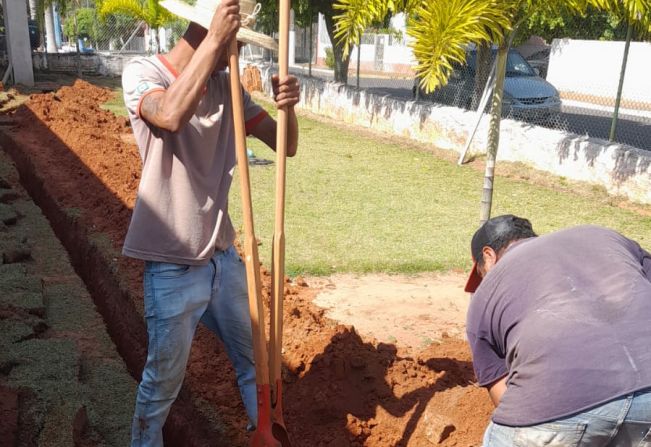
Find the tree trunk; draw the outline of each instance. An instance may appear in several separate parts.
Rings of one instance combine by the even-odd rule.
[[[37,0],[29,0],[29,5],[30,17],[32,20],[36,20],[37,18],[37,9],[38,11],[37,4]]]
[[[328,34],[333,46],[333,53],[335,61],[334,76],[336,82],[347,84],[348,76],[348,70],[350,58],[350,52],[344,58],[343,43],[338,41],[334,36],[335,30],[335,23],[332,17],[324,14]]]
[[[623,89],[624,81],[626,74],[626,70],[632,36],[632,31],[633,27],[629,20],[627,20],[627,34],[620,74],[614,109],[609,137],[609,141],[613,142],[616,137],[617,124]]]
[[[309,61],[308,76],[312,78],[312,69],[313,47],[313,31],[314,25],[313,21],[310,22],[309,43]]]
[[[55,31],[53,15],[52,7],[50,5],[44,9],[44,16],[46,39],[46,53],[57,53],[57,48],[55,36]]]
[[[76,54],[77,76],[82,79],[81,60],[81,54],[79,45],[78,26],[76,10],[73,12],[74,22],[74,29],[76,48]]]
[[[480,211],[480,226],[489,219],[491,214],[493,191],[495,164],[499,143],[502,108],[502,102],[506,69],[506,64],[510,45],[505,42],[500,47],[497,54],[495,82],[495,86],[493,91],[488,141],[486,164]]]
[[[477,47],[475,68],[475,81],[471,107],[473,110],[477,109],[480,100],[490,73],[492,64],[491,49],[491,45],[488,43],[483,43]]]
[[[160,40],[159,29],[157,28],[152,28],[154,29],[155,43],[156,46],[155,51],[157,54],[160,53]]]

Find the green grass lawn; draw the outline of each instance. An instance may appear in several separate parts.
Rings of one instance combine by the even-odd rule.
[[[299,153],[287,162],[286,245],[286,270],[289,275],[306,274],[326,275],[335,272],[378,272],[409,273],[469,268],[469,240],[478,224],[483,172],[470,166],[459,167],[449,159],[416,149],[414,145],[400,144],[301,116]],[[611,227],[638,241],[651,250],[651,207],[641,207],[641,211],[629,211],[617,206],[618,200],[609,197],[597,188],[569,185],[564,179],[537,175],[548,180],[542,182],[497,176],[492,216],[511,213],[529,218],[539,234],[569,226],[589,223]],[[273,232],[275,164],[250,167],[256,234],[263,244],[259,247],[262,263],[269,265]],[[235,178],[231,195],[230,213],[236,228],[241,229],[241,207],[238,178]],[[257,140],[249,139],[249,146],[259,159],[275,160],[275,154]],[[115,111],[122,107],[119,99],[108,106]],[[582,193],[573,193],[572,188],[581,189]],[[522,172],[536,172],[522,167]]]
[[[121,87],[115,86],[113,89],[115,93],[113,97],[108,101],[102,105],[102,108],[110,111],[119,116],[127,116],[128,114],[126,108],[124,104],[123,95],[123,91]]]

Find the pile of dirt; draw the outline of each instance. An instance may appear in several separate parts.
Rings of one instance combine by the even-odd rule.
[[[314,291],[300,279],[286,285],[284,352],[285,412],[289,432],[295,446],[315,447],[322,446],[477,446],[491,410],[484,391],[475,386],[468,349],[462,341],[448,339],[429,347],[413,357],[390,344],[382,344],[357,333],[353,327],[340,325],[324,316],[324,311],[313,305]],[[110,91],[78,80],[72,87],[64,87],[53,93],[35,95],[12,116],[16,125],[7,133],[21,151],[27,154],[50,195],[62,209],[73,210],[88,229],[110,237],[109,250],[119,253],[135,201],[140,172],[140,164],[137,149],[124,135],[130,132],[127,121],[99,108],[110,96]],[[191,354],[186,381],[194,402],[210,414],[218,415],[223,434],[230,438],[229,445],[246,445],[244,412],[235,383],[234,374],[219,343],[207,330],[200,328]],[[140,263],[115,255],[115,270],[95,274],[118,275],[139,309],[142,305],[142,267]],[[263,268],[264,296],[268,298],[271,276]]]

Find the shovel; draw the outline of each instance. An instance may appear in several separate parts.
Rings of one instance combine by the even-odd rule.
[[[286,168],[286,159],[288,132],[288,112],[287,107],[278,109],[276,148],[276,182],[275,225],[272,249],[272,281],[270,305],[271,309],[270,336],[270,381],[272,388],[272,431],[275,438],[280,441],[283,447],[291,447],[283,417],[282,396],[282,376],[281,371],[282,359],[283,303],[285,283],[284,279],[285,249],[284,220]],[[285,78],[288,74],[289,21],[290,17],[290,0],[279,0],[279,79]]]
[[[282,447],[280,442],[274,438],[272,432],[268,353],[266,348],[267,342],[265,333],[264,312],[262,301],[259,261],[256,238],[255,238],[246,144],[246,136],[242,94],[239,72],[239,54],[236,38],[229,43],[228,54],[236,150],[241,185],[242,205],[245,237],[244,238],[244,247],[250,315],[251,317],[257,388],[258,423],[250,444],[255,447]]]

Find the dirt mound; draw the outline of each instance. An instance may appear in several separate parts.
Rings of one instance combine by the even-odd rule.
[[[95,230],[108,234],[114,241],[121,243],[127,228],[124,224],[130,219],[130,211],[134,204],[140,176],[140,159],[134,146],[123,141],[122,135],[131,133],[128,120],[100,108],[101,104],[112,96],[112,91],[100,88],[79,79],[73,85],[60,88],[57,92],[31,95],[27,103],[19,108],[14,116],[18,127],[11,132],[18,132],[22,140],[32,146],[41,148],[41,154],[34,154],[58,169],[48,169],[47,174],[57,193],[56,200],[65,207],[75,207],[88,212],[87,216]],[[106,200],[102,198],[109,195],[120,200]]]
[[[286,421],[295,446],[315,447],[322,446],[477,446],[491,410],[485,392],[474,385],[468,349],[463,342],[447,339],[411,358],[390,344],[380,344],[357,333],[354,328],[340,325],[324,317],[324,311],[313,305],[314,291],[304,284],[288,283],[286,287],[284,369]],[[8,133],[27,156],[42,179],[47,179],[45,187],[59,207],[77,214],[86,227],[109,238],[106,250],[115,253],[115,268],[95,275],[117,275],[138,307],[142,306],[142,264],[117,255],[122,244],[136,196],[140,167],[137,149],[123,134],[130,132],[127,121],[101,109],[99,105],[111,96],[109,91],[78,80],[73,86],[60,88],[56,93],[34,95],[13,115],[17,125]],[[232,370],[220,345],[207,330],[200,328],[191,355],[186,381],[194,403],[210,416],[218,417],[222,435],[231,439],[224,445],[246,445],[244,413]],[[264,293],[268,300],[270,277],[263,269]]]

